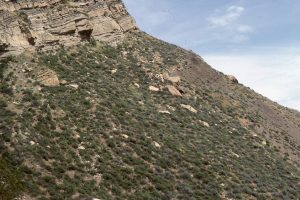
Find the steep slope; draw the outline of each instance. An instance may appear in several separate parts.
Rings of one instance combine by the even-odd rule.
[[[300,165],[300,112],[283,107],[258,94],[249,88],[237,83],[237,80],[231,76],[226,76],[214,70],[206,63],[194,55],[186,56],[185,62],[187,66],[182,69],[178,68],[173,70],[172,74],[180,76],[189,83],[194,85],[197,87],[205,87],[211,91],[214,91],[210,97],[214,99],[214,103],[222,110],[228,114],[238,119],[243,127],[249,129],[253,135],[258,135],[274,147],[292,162],[299,167]]]
[[[40,52],[27,51],[16,57],[9,57],[0,61],[0,170],[5,173],[0,173],[0,199],[12,199],[17,196],[21,199],[86,199],[90,198],[109,199],[300,199],[299,147],[300,119],[299,113],[282,107],[238,83],[234,78],[225,75],[213,69],[198,56],[193,53],[161,41],[139,31],[123,33],[116,42],[106,41],[93,37],[80,45],[67,47],[55,47],[54,51]],[[45,8],[45,13],[60,6],[59,2],[52,7]],[[40,10],[39,6],[31,6],[29,10]],[[111,3],[118,1],[102,1]],[[111,33],[113,39],[115,34]]]
[[[239,118],[238,109],[232,111],[221,105],[225,91],[216,90],[218,80],[231,87],[244,87],[231,85],[225,76],[211,69],[196,55],[140,33],[129,34],[125,41],[114,47],[104,43],[97,43],[52,53],[19,57],[9,63],[3,84],[7,84],[2,91],[2,99],[7,102],[4,109],[16,114],[6,116],[6,121],[1,122],[1,151],[5,159],[13,165],[17,166],[22,173],[27,199],[43,198],[52,199],[77,199],[81,197],[96,197],[104,199],[204,199],[232,198],[255,199],[285,198],[296,199],[299,195],[299,170],[283,159],[266,140],[243,125]],[[185,70],[190,69],[189,59],[198,65],[198,70],[206,69],[220,78],[212,84],[207,83],[194,85],[190,84],[191,76],[185,77]],[[47,78],[40,79],[40,73],[52,71],[50,78],[58,77],[60,85],[48,85]],[[176,68],[181,74],[181,80],[170,71],[182,62],[187,64],[181,69]],[[252,119],[244,107],[243,114]]]

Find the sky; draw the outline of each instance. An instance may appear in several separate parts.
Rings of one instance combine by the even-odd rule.
[[[285,106],[300,110],[300,1],[296,0],[222,0],[216,1],[212,0],[123,0],[130,13],[136,20],[139,27],[144,31],[158,38],[166,41],[194,51],[202,57],[212,66],[216,69],[224,73],[236,76],[241,83],[252,88],[259,93]]]

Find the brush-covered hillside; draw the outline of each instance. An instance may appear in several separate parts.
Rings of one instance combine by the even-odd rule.
[[[199,56],[194,53],[156,39],[134,28],[127,30],[121,28],[98,38],[93,36],[95,23],[87,37],[81,39],[76,25],[74,33],[67,33],[80,38],[79,43],[65,47],[61,44],[67,36],[54,34],[58,38],[47,51],[41,50],[34,43],[30,49],[22,48],[17,57],[7,55],[16,53],[15,43],[5,46],[0,64],[0,200],[18,199],[22,200],[67,199],[127,199],[131,200],[174,199],[300,199],[300,113],[280,106],[239,83],[234,77],[225,75],[213,69]],[[123,18],[126,13],[110,15],[112,4],[114,9],[119,1],[79,1],[78,8],[94,9],[97,2],[109,10],[104,19],[116,20]],[[20,9],[32,19],[33,11],[45,12],[46,8],[32,5],[29,9]],[[51,1],[53,4],[47,8],[49,13],[63,3]],[[8,6],[20,5],[9,1]],[[73,8],[73,3],[63,2]]]
[[[9,181],[3,187],[4,194],[10,190],[13,195],[21,186],[27,199],[78,199],[88,197],[96,197],[102,199],[270,199],[299,199],[299,168],[282,155],[269,139],[260,133],[255,132],[255,126],[268,130],[264,125],[265,120],[259,112],[253,113],[246,105],[264,99],[253,92],[209,68],[198,56],[140,33],[130,33],[122,43],[112,46],[107,43],[99,43],[93,42],[77,47],[39,54],[24,54],[2,63],[1,100],[1,151],[4,169],[9,172],[1,174],[1,179]],[[202,78],[201,71],[209,78],[211,72],[217,75],[211,82],[197,84]],[[222,79],[232,94],[218,89],[217,84]],[[245,106],[236,108],[235,101]],[[178,70],[177,75],[172,74],[174,69]],[[188,73],[193,68],[200,70]],[[226,100],[232,95],[232,101]]]

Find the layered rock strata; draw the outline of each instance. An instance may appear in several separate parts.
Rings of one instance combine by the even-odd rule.
[[[0,1],[0,57],[5,57],[11,55],[17,55],[27,50],[51,50],[61,46],[72,46],[80,43],[85,40],[93,39],[103,41],[119,39],[128,31],[137,30],[134,19],[128,14],[121,0],[84,0],[78,1],[56,0],[17,0],[11,1],[8,0],[4,1]]]

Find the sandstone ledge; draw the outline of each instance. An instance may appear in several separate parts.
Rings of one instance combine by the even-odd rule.
[[[60,46],[72,46],[78,44],[83,41],[92,38],[101,41],[108,41],[122,38],[125,32],[132,31],[137,29],[134,19],[130,16],[121,0],[83,0],[79,1],[49,0],[25,0],[3,1],[0,1],[0,57],[5,57],[11,55],[17,55],[27,50],[50,50],[55,49]]]

